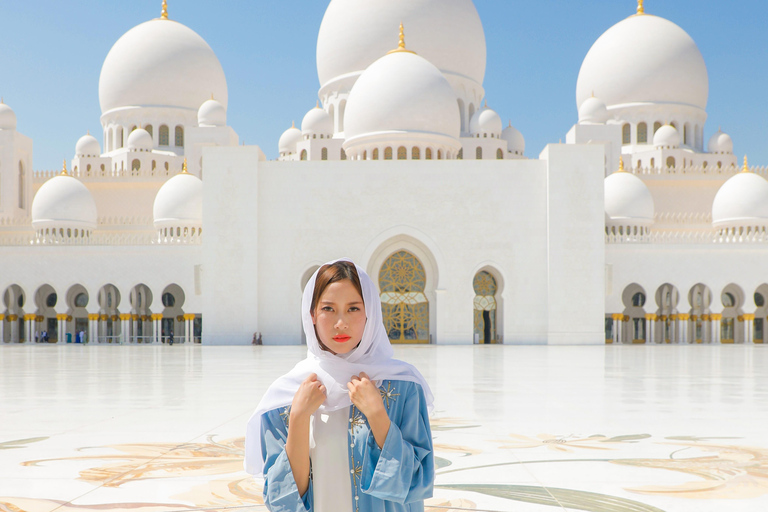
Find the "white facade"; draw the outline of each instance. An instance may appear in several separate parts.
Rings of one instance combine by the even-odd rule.
[[[392,342],[449,344],[478,343],[592,344],[608,342],[762,342],[768,288],[759,263],[768,255],[768,170],[738,166],[730,136],[718,131],[704,148],[708,79],[704,59],[692,39],[673,22],[639,12],[609,29],[586,55],[576,86],[579,117],[562,144],[551,144],[536,158],[525,157],[525,137],[486,104],[483,82],[487,63],[483,27],[471,0],[332,0],[321,25],[317,51],[320,102],[280,138],[278,160],[268,161],[258,146],[239,146],[237,132],[227,125],[227,84],[214,51],[194,31],[163,16],[135,27],[117,41],[103,64],[99,86],[103,140],[83,135],[65,174],[32,172],[32,141],[16,131],[16,113],[0,103],[0,341],[29,341],[46,330],[57,340],[83,329],[91,341],[159,343],[173,337],[210,344],[248,344],[260,333],[265,344],[302,343],[299,308],[302,287],[320,263],[347,255],[366,268],[379,287]],[[377,20],[372,27],[349,20]]]

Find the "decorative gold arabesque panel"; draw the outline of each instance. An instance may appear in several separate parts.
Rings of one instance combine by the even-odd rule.
[[[429,343],[429,304],[424,292],[426,285],[426,275],[423,265],[414,255],[406,251],[400,251],[391,255],[383,264],[379,273],[379,284],[381,292],[382,312],[384,324],[392,343]]]

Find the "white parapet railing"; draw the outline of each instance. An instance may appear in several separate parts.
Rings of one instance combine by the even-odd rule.
[[[650,233],[634,235],[607,234],[605,238],[606,244],[647,244],[674,245],[678,244],[687,245],[703,245],[710,244],[714,245],[729,244],[768,244],[768,233],[765,229],[745,228],[718,231],[658,232],[651,231]]]
[[[706,167],[698,165],[699,166],[661,167],[642,167],[626,168],[627,171],[639,176],[655,176],[664,177],[687,176],[698,176],[714,178],[726,178],[734,175],[742,171],[744,168],[736,165],[731,165],[719,167],[715,165],[709,165]],[[748,168],[749,171],[762,176],[768,178],[768,166],[753,166]]]
[[[177,174],[181,171],[181,164],[170,166],[167,170],[163,165],[159,165],[154,169],[149,168],[133,169],[122,168],[124,169],[105,168],[103,172],[100,168],[94,168],[90,171],[79,169],[72,169],[68,174],[86,182],[138,181],[164,181]],[[38,170],[33,172],[33,183],[40,184],[52,178],[61,174],[61,170]],[[161,161],[164,165],[165,160]]]

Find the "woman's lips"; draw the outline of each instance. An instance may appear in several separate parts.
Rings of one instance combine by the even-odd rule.
[[[344,343],[350,340],[351,338],[350,336],[344,335],[338,335],[331,338],[335,341],[339,343]]]

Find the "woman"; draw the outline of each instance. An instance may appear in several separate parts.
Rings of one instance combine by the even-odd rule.
[[[264,501],[272,512],[294,511],[335,512],[422,511],[424,498],[431,497],[434,477],[434,462],[428,414],[433,398],[426,381],[412,365],[392,359],[393,351],[382,321],[380,300],[373,283],[365,272],[349,260],[337,260],[321,267],[312,277],[305,288],[302,303],[302,319],[308,347],[308,357],[271,385],[248,423],[246,438],[245,469],[251,474],[264,476]]]

